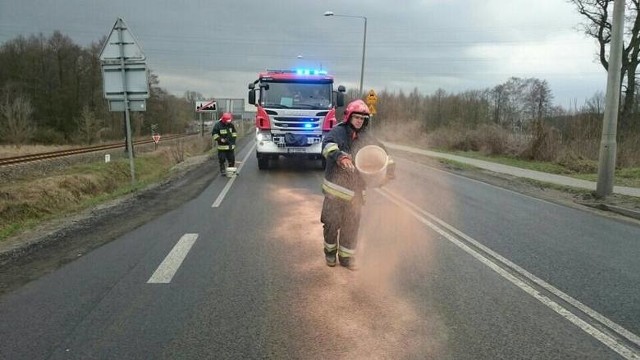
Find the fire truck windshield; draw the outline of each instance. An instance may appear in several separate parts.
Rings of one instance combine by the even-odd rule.
[[[331,99],[332,89],[330,83],[312,83],[290,82],[269,82],[269,89],[263,89],[261,96],[261,106],[268,108],[282,108],[305,109],[327,109],[331,108]]]

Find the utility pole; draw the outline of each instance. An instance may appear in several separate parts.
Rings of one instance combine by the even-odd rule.
[[[608,71],[607,87],[605,103],[605,108],[599,158],[598,177],[596,193],[597,197],[603,198],[609,195],[613,192],[617,145],[616,141],[617,129],[617,123],[620,95],[621,71],[625,1],[623,0],[615,0],[614,4],[612,24],[612,33]]]

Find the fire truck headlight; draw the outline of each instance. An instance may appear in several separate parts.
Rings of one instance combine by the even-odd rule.
[[[271,141],[271,138],[270,134],[266,133],[259,132],[256,136],[257,141]]]

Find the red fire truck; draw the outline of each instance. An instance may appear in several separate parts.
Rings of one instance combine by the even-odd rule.
[[[323,136],[336,124],[336,108],[344,105],[344,86],[339,86],[336,92],[333,88],[334,79],[324,71],[304,69],[295,70],[269,70],[259,74],[258,79],[249,84],[248,102],[257,108],[255,121],[256,129],[256,153],[259,169],[267,169],[272,161],[276,161],[280,156],[293,157],[301,157],[312,160],[321,160],[323,168],[325,163],[321,150]]]

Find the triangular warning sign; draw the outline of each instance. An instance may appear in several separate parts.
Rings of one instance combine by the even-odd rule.
[[[145,62],[146,57],[134,36],[122,18],[118,18],[115,23],[107,40],[102,49],[99,57],[101,61],[107,62],[121,59],[120,45],[122,42],[123,48],[124,62]],[[120,40],[120,33],[122,33],[122,40]]]

